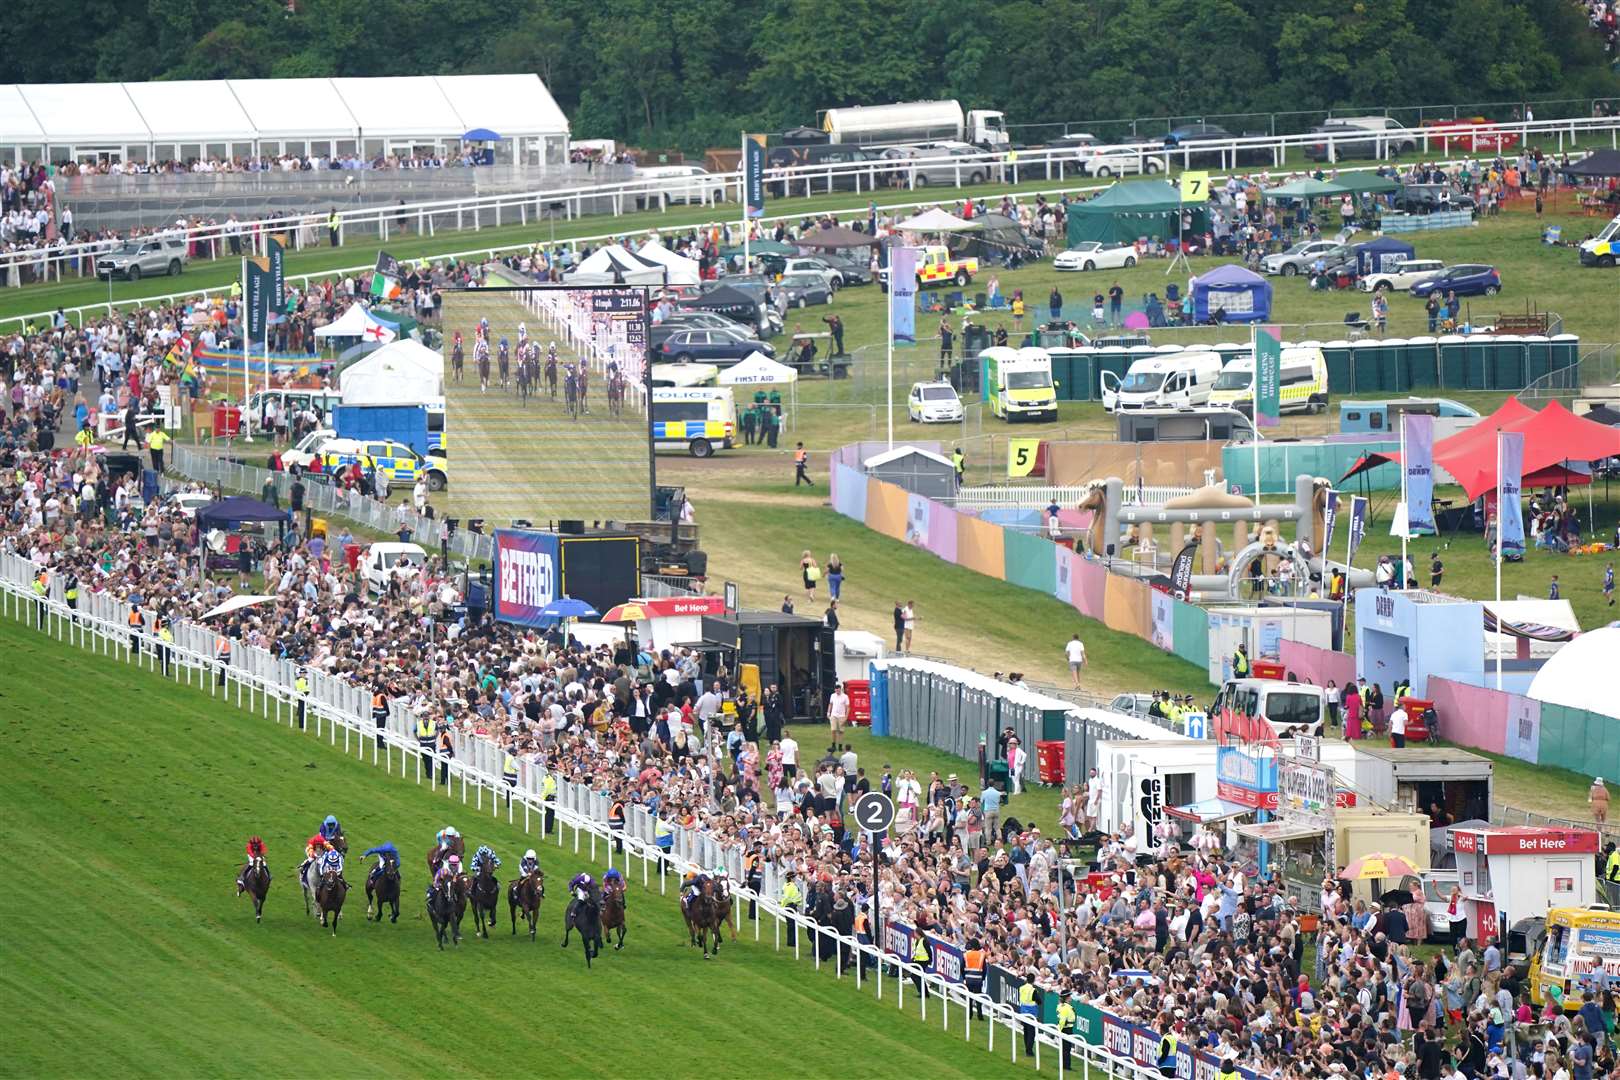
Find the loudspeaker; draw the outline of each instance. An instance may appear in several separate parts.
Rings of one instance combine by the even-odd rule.
[[[707,566],[707,557],[706,552],[699,550],[693,550],[685,554],[685,560],[689,574],[696,576],[706,576]]]
[[[585,521],[569,519],[567,520],[560,520],[557,525],[557,530],[559,534],[582,535],[585,533]]]

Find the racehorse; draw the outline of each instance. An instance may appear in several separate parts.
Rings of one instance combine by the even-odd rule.
[[[454,944],[459,945],[459,919],[454,893],[459,879],[455,879],[446,886],[436,887],[430,890],[427,899],[427,907],[440,950],[444,948],[447,932],[452,936]]]
[[[622,374],[614,373],[609,381],[607,391],[610,414],[617,416],[621,414],[625,395],[626,382]]]
[[[710,958],[709,931],[713,930],[715,954],[719,951],[722,914],[719,898],[715,895],[712,880],[705,880],[701,886],[701,890],[697,895],[682,901],[682,911],[689,930],[690,944],[703,947],[705,960]]]
[[[544,369],[544,374],[548,389],[550,398],[554,400],[557,398],[559,377],[557,361],[555,355],[548,354]]]
[[[271,880],[271,876],[263,856],[254,856],[247,871],[242,878],[242,888],[239,893],[245,891],[253,897],[256,922],[262,922],[262,911]]]
[[[330,927],[335,936],[340,915],[346,896],[348,884],[336,870],[324,873],[315,893],[315,900],[321,925]],[[330,914],[330,923],[326,920]]]
[[[471,888],[471,903],[475,918],[475,935],[489,939],[489,929],[493,927],[500,893],[498,880],[494,874],[489,861],[480,862],[478,873],[473,880]]]
[[[735,944],[737,940],[736,927],[731,918],[733,902],[729,880],[721,882],[715,897],[715,902],[717,914],[716,932],[716,951],[718,951],[720,927],[729,927],[731,939]]]
[[[616,951],[622,949],[626,931],[625,908],[625,894],[623,885],[609,885],[604,887],[601,914],[601,927],[605,934],[618,931],[614,947]]]
[[[531,941],[535,941],[540,904],[544,894],[544,873],[537,868],[533,872],[526,876],[511,882],[508,888],[508,898],[512,924],[512,935],[516,934],[516,917],[520,908],[523,912],[530,928]]]
[[[565,934],[561,946],[567,948],[571,931],[575,929],[579,930],[584,945],[587,968],[591,967],[593,959],[599,954],[603,946],[600,896],[594,883],[584,899],[576,895],[570,902],[565,912]]]
[[[390,859],[384,860],[382,873],[373,880],[369,875],[366,884],[367,905],[366,914],[369,922],[373,908],[373,899],[375,895],[375,921],[382,922],[384,905],[391,906],[390,922],[397,923],[400,909],[401,879],[397,863]]]

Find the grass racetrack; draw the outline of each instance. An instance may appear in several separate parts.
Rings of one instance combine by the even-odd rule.
[[[905,1015],[845,981],[774,951],[769,923],[757,945],[745,920],[742,940],[707,964],[687,947],[673,896],[641,889],[639,868],[631,874],[626,951],[606,953],[588,973],[577,941],[561,951],[562,896],[573,873],[606,869],[540,838],[351,757],[325,743],[107,657],[90,655],[9,620],[0,621],[0,763],[7,779],[0,805],[0,1003],[12,1026],[0,1076],[164,1075],[353,1076],[365,1075],[738,1076],[787,1069],[805,1078],[848,1075],[851,1065],[903,1075],[985,1077],[1011,1071],[1002,1041],[987,1055],[982,1024],[964,1043],[959,1011],[945,1034],[933,1009],[923,1024],[909,1000]],[[439,953],[422,910],[423,858],[435,832],[447,822],[501,854],[503,884],[530,843],[539,849],[549,885],[537,944],[501,930]],[[328,811],[340,817],[355,853],[388,839],[406,858],[400,924],[364,922],[363,864],[350,858],[351,891],[336,938],[307,918],[292,873],[304,840]],[[233,886],[244,841],[254,832],[267,840],[274,877],[262,926]]]

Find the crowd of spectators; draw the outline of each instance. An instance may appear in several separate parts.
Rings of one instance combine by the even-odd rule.
[[[364,156],[353,152],[339,155],[295,154],[225,157],[210,156],[149,162],[142,160],[116,160],[106,157],[88,163],[66,162],[56,166],[63,177],[88,176],[179,175],[185,174],[299,172],[431,169],[469,167],[480,163],[479,150],[469,147],[453,153],[383,154]]]

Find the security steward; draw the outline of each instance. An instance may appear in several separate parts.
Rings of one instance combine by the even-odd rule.
[[[953,448],[952,459],[952,465],[959,485],[963,482],[965,475],[965,452],[959,447]]]
[[[32,584],[32,588],[36,599],[36,607],[38,628],[43,630],[45,626],[47,606],[47,600],[50,584],[49,571],[41,570],[35,577]]]
[[[1030,972],[1025,972],[1022,983],[1018,990],[1018,1012],[1022,1018],[1024,1051],[1026,1056],[1034,1056],[1039,1012],[1039,997]]]
[[[70,611],[76,613],[79,590],[79,579],[73,571],[69,570],[64,582],[64,598],[66,605]],[[69,617],[76,623],[76,614]]]
[[[1232,658],[1232,673],[1234,678],[1247,678],[1250,673],[1250,663],[1246,649],[1246,645],[1240,644],[1237,648]]]
[[[129,634],[129,645],[131,658],[138,656],[140,652],[140,644],[139,637],[144,631],[145,626],[143,616],[138,606],[131,608],[127,618],[127,623]]]
[[[155,619],[158,641],[157,647],[163,676],[168,677],[171,653],[171,649],[174,639],[168,620],[160,616]]]
[[[973,995],[971,1007],[973,1015],[982,1017],[983,1013],[978,997],[983,994],[985,975],[985,952],[979,939],[970,939],[963,958],[964,976],[964,984],[968,992]]]
[[[1158,1049],[1157,1065],[1161,1075],[1165,1077],[1176,1077],[1179,1041],[1177,1032],[1175,1028],[1171,1028],[1162,1036]]]
[[[216,683],[218,687],[224,688],[226,684],[226,673],[231,663],[232,653],[232,645],[230,637],[221,633],[216,639]]]
[[[615,834],[615,853],[623,853],[622,835],[625,828],[625,820],[626,808],[622,799],[615,799],[610,806],[608,816],[608,824],[610,831]]]
[[[755,897],[763,887],[763,863],[762,844],[756,842],[751,851],[744,856],[743,867],[745,885]],[[751,898],[749,904],[748,919],[756,918],[756,902]]]
[[[1236,1058],[1227,1057],[1222,1063],[1216,1075],[1216,1080],[1239,1080],[1240,1075],[1237,1068]]]
[[[1605,867],[1604,876],[1610,898],[1611,905],[1620,903],[1620,848],[1610,845],[1610,849]]]
[[[432,772],[432,761],[437,737],[434,726],[427,714],[418,716],[415,727],[415,737],[421,753],[423,762],[430,776]]]
[[[917,931],[911,955],[911,961],[919,970],[914,976],[914,981],[920,994],[922,991],[922,975],[929,967],[932,962],[932,955],[926,935]]]
[[[299,729],[304,730],[306,726],[306,716],[309,685],[306,670],[300,667],[295,678],[294,687],[297,698],[297,720]]]
[[[555,776],[548,771],[544,778],[542,786],[542,800],[545,808],[544,813],[544,830],[543,835],[550,835],[555,822],[555,801],[559,790]]]
[[[785,872],[785,879],[782,886],[781,901],[782,906],[797,913],[801,910],[803,903],[803,895],[799,888],[795,879],[795,871],[790,869]]]
[[[327,220],[327,226],[329,233],[329,245],[334,248],[340,244],[339,214],[333,207],[329,213]]]
[[[371,705],[372,716],[376,730],[376,747],[382,750],[384,743],[384,736],[389,714],[389,700],[384,688],[380,687],[372,694]]]
[[[1056,1011],[1056,1019],[1059,1030],[1064,1036],[1073,1036],[1076,1030],[1077,1014],[1068,998],[1064,997],[1059,1000]],[[1061,1039],[1062,1069],[1067,1072],[1071,1067],[1071,1042],[1067,1039]]]

